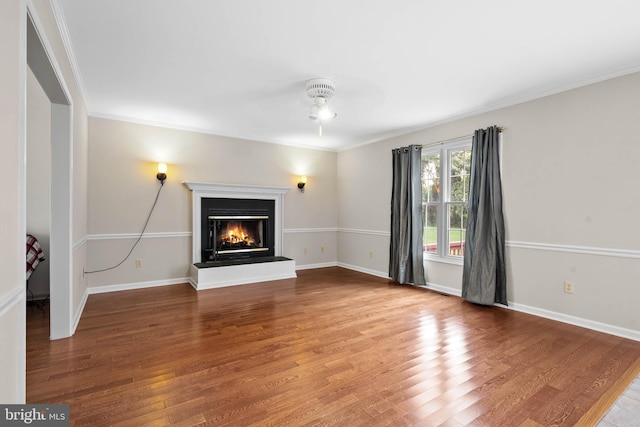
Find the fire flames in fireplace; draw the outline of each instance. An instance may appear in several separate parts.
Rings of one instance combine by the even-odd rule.
[[[269,250],[264,241],[265,229],[269,216],[209,216],[210,236],[215,245],[211,245],[213,249],[211,256],[215,259],[222,254],[226,256],[235,256],[235,254],[241,254],[245,256],[250,252],[264,252]]]
[[[220,246],[223,248],[251,248],[256,246],[256,239],[251,235],[249,230],[245,229],[241,223],[233,222],[227,223],[227,228],[224,233],[221,234],[220,239]]]

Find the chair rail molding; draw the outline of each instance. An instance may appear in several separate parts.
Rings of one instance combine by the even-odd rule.
[[[640,251],[636,250],[609,248],[569,245],[546,243],[511,241],[506,241],[506,246],[512,248],[547,251],[564,252],[580,254],[626,258],[640,259]]]

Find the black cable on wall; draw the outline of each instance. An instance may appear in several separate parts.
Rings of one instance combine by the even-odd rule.
[[[92,274],[106,271],[114,269],[118,267],[124,263],[130,256],[137,245],[140,241],[144,234],[152,214],[155,208],[161,191],[164,185],[164,180],[160,180],[161,184],[158,190],[154,201],[148,216],[144,224],[142,231],[124,259],[114,266],[102,269],[90,271],[84,271],[84,274]]]

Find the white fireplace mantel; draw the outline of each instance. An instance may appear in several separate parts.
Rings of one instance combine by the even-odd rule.
[[[287,187],[264,186],[229,184],[191,182],[187,181],[182,183],[192,192],[192,256],[194,264],[201,262],[201,241],[200,237],[201,217],[201,202],[203,198],[263,199],[275,201],[274,238],[274,256],[282,256],[284,198],[284,194],[291,189]]]

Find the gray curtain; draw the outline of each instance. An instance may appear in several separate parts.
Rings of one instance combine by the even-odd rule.
[[[389,273],[391,279],[402,284],[409,283],[416,285],[426,285],[423,262],[423,239],[422,210],[421,145],[412,145],[392,150],[393,172],[391,207],[391,235]]]
[[[494,126],[489,128],[475,131],[472,144],[468,216],[464,255],[464,262],[462,284],[462,297],[471,302],[484,305],[492,305],[496,303],[507,304],[505,257],[505,238],[499,156],[499,128]]]

